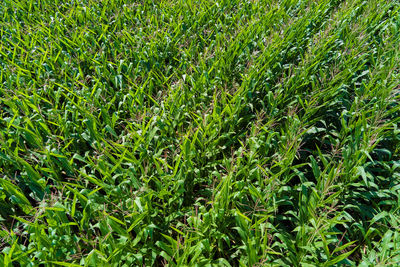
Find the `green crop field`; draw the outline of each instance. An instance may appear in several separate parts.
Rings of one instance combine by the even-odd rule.
[[[1,0],[0,5],[0,266],[358,266],[400,266],[400,1],[391,0],[105,0]]]

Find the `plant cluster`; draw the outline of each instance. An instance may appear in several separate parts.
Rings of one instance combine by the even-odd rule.
[[[0,7],[0,266],[251,266],[397,266],[400,262],[400,2],[392,0],[187,0],[68,0],[2,0]]]

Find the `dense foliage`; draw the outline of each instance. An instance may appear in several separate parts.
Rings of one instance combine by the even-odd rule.
[[[0,266],[163,266],[335,266],[391,266],[400,265],[400,2],[385,0],[217,0],[141,0],[1,0],[0,10]]]

